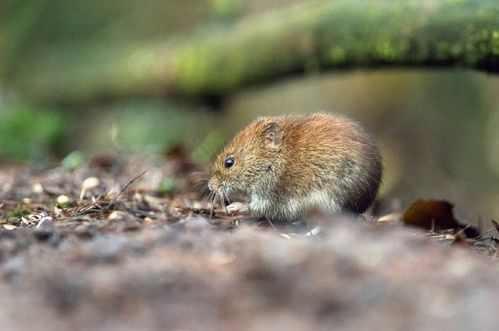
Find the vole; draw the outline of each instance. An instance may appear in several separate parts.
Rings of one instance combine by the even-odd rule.
[[[382,176],[382,165],[379,151],[370,135],[358,124],[352,120],[342,116],[323,113],[317,113],[304,116],[260,117],[239,132],[214,160],[208,185],[210,190],[223,201],[236,192],[246,193],[250,197],[249,210],[253,215],[272,220],[295,220],[303,216],[309,211],[319,209],[334,213],[362,213],[371,205],[377,194]]]

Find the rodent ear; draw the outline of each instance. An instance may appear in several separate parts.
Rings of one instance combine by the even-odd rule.
[[[273,122],[271,122],[263,129],[262,133],[262,137],[264,140],[266,146],[271,148],[275,148],[279,146],[281,144],[282,140],[282,133],[280,127],[277,123]]]

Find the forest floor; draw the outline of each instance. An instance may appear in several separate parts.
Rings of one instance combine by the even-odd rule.
[[[14,165],[0,167],[0,330],[7,330],[286,330],[439,330],[497,330],[499,323],[499,269],[496,238],[487,230],[481,236],[469,235],[469,228],[459,227],[437,232],[434,216],[430,231],[405,226],[400,216],[384,215],[367,221],[345,216],[332,219],[318,215],[312,220],[322,228],[318,234],[300,233],[300,227],[292,224],[274,224],[249,218],[226,215],[220,206],[211,217],[206,199],[193,191],[194,177],[189,174],[198,169],[177,155],[172,155],[158,165],[140,158],[125,161],[121,156],[106,156],[94,159],[89,165],[71,169],[60,167],[40,168]]]

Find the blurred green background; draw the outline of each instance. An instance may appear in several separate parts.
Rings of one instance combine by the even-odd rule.
[[[249,15],[258,15],[303,1],[289,0],[143,0],[64,1],[60,0],[3,0],[0,4],[0,161],[6,163],[25,161],[41,164],[58,161],[76,150],[87,158],[97,154],[119,150],[125,153],[144,152],[160,155],[177,145],[183,145],[194,160],[206,164],[226,140],[239,129],[258,115],[328,111],[348,114],[364,124],[378,139],[383,151],[386,171],[382,196],[388,201],[400,201],[402,208],[417,198],[443,198],[455,203],[458,213],[473,223],[480,217],[485,220],[499,216],[499,78],[479,72],[454,69],[425,70],[406,69],[358,70],[299,74],[271,83],[257,85],[232,93],[222,100],[159,97],[146,94],[94,100],[82,103],[80,97],[62,102],[40,102],[26,94],[17,82],[32,80],[28,66],[42,57],[57,64],[69,61],[75,65],[67,69],[84,78],[86,73],[82,68],[89,65],[106,70],[113,64],[95,56],[94,50],[112,55],[168,40],[175,40],[194,31],[231,29],[231,24]],[[87,93],[82,86],[80,95]]]

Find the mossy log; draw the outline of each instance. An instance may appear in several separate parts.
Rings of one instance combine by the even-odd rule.
[[[392,66],[437,66],[471,68],[492,72],[499,72],[499,2],[495,0],[385,1],[360,0],[356,1],[313,1],[246,18],[236,22],[211,26],[174,41],[122,46],[104,45],[68,50],[54,49],[38,55],[29,63],[23,64],[14,83],[26,96],[43,103],[70,103],[91,102],[99,99],[146,95],[165,95],[187,97],[210,96],[222,97],[242,87],[264,83],[290,74],[316,72],[333,69],[368,68]]]

